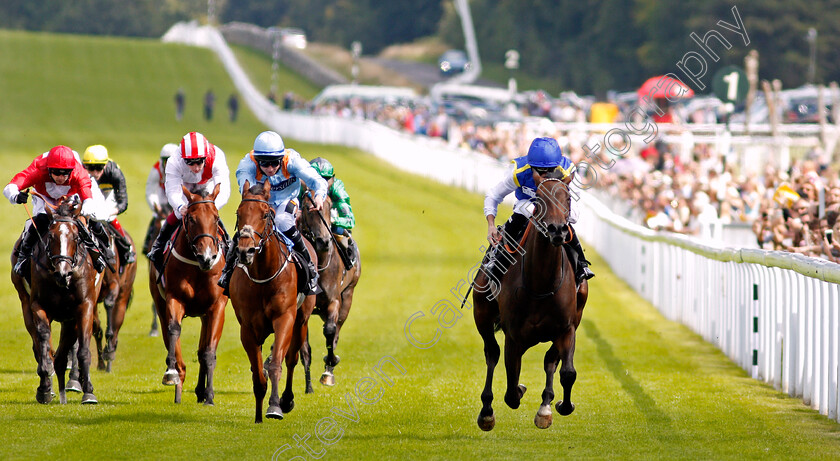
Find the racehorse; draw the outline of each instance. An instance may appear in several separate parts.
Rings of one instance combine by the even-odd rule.
[[[116,257],[116,264],[113,271],[109,269],[103,270],[104,280],[96,303],[103,303],[107,317],[107,327],[104,334],[106,343],[103,349],[102,343],[103,333],[97,310],[94,320],[93,334],[96,341],[98,356],[98,369],[110,372],[115,355],[118,341],[118,336],[133,295],[133,287],[137,270],[137,261],[125,265],[121,264],[120,259]],[[112,233],[117,231],[111,225],[104,225],[109,233],[109,244],[113,252],[117,254],[117,248]],[[133,240],[126,231],[126,236],[133,247]]]
[[[36,393],[36,400],[44,405],[53,399],[51,375],[57,370],[60,400],[61,404],[66,404],[65,376],[69,353],[78,339],[77,358],[80,370],[80,386],[83,392],[82,404],[98,404],[90,378],[90,345],[95,307],[101,275],[95,271],[86,247],[80,238],[81,226],[86,226],[80,216],[80,203],[75,196],[70,198],[62,197],[55,208],[45,200],[45,210],[51,221],[47,230],[41,229],[44,235],[35,246],[31,259],[29,281],[13,273],[11,278],[21,300],[24,322],[33,342],[33,351],[38,365],[37,372],[41,380]],[[51,349],[51,321],[58,321],[62,325],[58,349],[54,353]],[[33,191],[32,195],[41,196]],[[16,262],[13,254],[12,263]]]
[[[475,324],[483,340],[487,372],[485,386],[481,396],[483,405],[478,418],[478,426],[485,431],[493,430],[495,417],[491,404],[493,399],[492,386],[493,373],[501,352],[494,334],[499,326],[505,334],[505,365],[507,376],[506,404],[513,409],[518,408],[526,387],[518,383],[522,354],[540,342],[552,343],[544,358],[546,381],[541,404],[535,418],[535,424],[540,428],[548,428],[552,422],[551,402],[554,398],[553,381],[558,362],[562,360],[559,376],[563,391],[563,400],[556,403],[556,410],[563,416],[569,415],[574,409],[570,396],[576,373],[573,363],[576,333],[588,295],[588,285],[585,280],[576,288],[574,269],[564,244],[571,240],[571,228],[567,225],[570,206],[569,191],[558,172],[552,172],[542,178],[534,172],[534,179],[537,184],[535,210],[522,241],[516,249],[507,249],[516,259],[497,285],[483,270],[479,270],[474,283],[475,291],[473,295]]]
[[[143,254],[146,255],[150,252],[152,244],[156,239],[162,226],[168,215],[172,211],[168,204],[162,206],[156,204],[154,208],[155,215],[151,219],[144,242],[143,250]],[[148,336],[155,337],[159,335],[157,312],[154,300],[151,305],[152,318],[151,327]],[[152,289],[156,286],[157,280],[157,273],[154,268],[154,265],[149,262],[149,282]]]
[[[218,183],[211,194],[193,194],[184,186],[183,191],[188,201],[187,209],[182,218],[182,223],[174,238],[160,282],[150,287],[164,333],[162,337],[168,353],[166,361],[167,369],[163,378],[163,385],[175,385],[175,402],[180,404],[186,372],[186,366],[181,353],[180,335],[182,321],[185,316],[200,317],[202,325],[198,349],[199,372],[195,393],[199,404],[214,405],[213,377],[216,361],[216,347],[221,336],[224,322],[224,311],[228,298],[217,284],[224,264],[224,237],[218,212],[214,201],[220,190]]]
[[[339,338],[340,331],[348,316],[351,308],[354,291],[361,275],[361,263],[358,247],[356,247],[355,264],[350,269],[346,268],[338,252],[343,250],[338,248],[329,226],[332,200],[327,196],[320,211],[304,206],[300,218],[300,227],[307,240],[313,244],[319,263],[317,268],[320,276],[320,285],[323,291],[316,298],[316,312],[324,322],[323,331],[326,341],[327,354],[324,358],[325,370],[320,379],[322,385],[331,386],[335,384],[334,370],[341,358],[335,354]],[[312,392],[309,374],[309,369],[311,350],[307,336],[302,352],[306,377],[307,393]]]
[[[271,380],[272,388],[266,418],[280,419],[294,408],[294,397],[291,386],[294,368],[298,360],[298,352],[307,334],[307,322],[315,304],[315,295],[305,297],[297,291],[298,277],[292,258],[292,253],[274,227],[274,211],[268,201],[270,196],[270,181],[252,186],[246,179],[242,200],[237,210],[237,224],[238,242],[236,250],[239,257],[237,267],[232,276],[230,288],[231,299],[240,327],[240,339],[250,361],[256,406],[255,423],[262,423],[262,405],[267,389],[267,378]],[[281,376],[281,364],[285,361],[287,368],[287,382],[282,398],[278,397],[279,380]],[[269,356],[263,365],[261,348],[268,336],[273,333],[274,341]],[[308,247],[314,262],[313,251]]]

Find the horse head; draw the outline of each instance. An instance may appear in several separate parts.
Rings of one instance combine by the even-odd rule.
[[[330,210],[332,205],[329,196],[326,196],[321,210],[315,210],[313,201],[307,189],[301,204],[301,215],[300,220],[302,225],[300,227],[303,234],[313,245],[316,252],[321,253],[325,253],[330,249],[331,235],[331,231],[327,223],[331,222]]]
[[[51,207],[45,200],[45,210],[50,219],[50,223],[44,244],[48,258],[48,267],[57,285],[62,288],[69,289],[74,271],[84,262],[84,254],[80,255],[78,253],[83,250],[79,233],[79,219],[81,205],[78,199],[75,195],[69,198],[62,197],[55,208]]]
[[[570,208],[570,197],[567,180],[561,171],[555,170],[541,176],[534,171],[534,180],[537,185],[535,205],[533,220],[542,234],[548,238],[552,245],[558,246],[570,240],[570,233],[568,223]]]
[[[190,246],[202,271],[208,271],[213,267],[220,257],[221,250],[219,234],[219,226],[220,220],[215,200],[220,190],[220,184],[217,184],[211,194],[193,194],[186,187],[182,186],[183,191],[188,201],[187,210],[182,219],[185,235]]]
[[[252,185],[246,180],[243,189],[243,197],[237,210],[237,229],[239,236],[237,247],[239,262],[247,266],[252,264],[256,255],[274,232],[274,211],[269,203],[270,195],[270,182],[266,180],[263,184]]]

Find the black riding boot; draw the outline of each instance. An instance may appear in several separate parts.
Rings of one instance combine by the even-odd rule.
[[[569,226],[572,232],[572,239],[568,244],[577,254],[577,266],[575,269],[576,283],[579,284],[584,280],[588,280],[594,277],[596,275],[588,268],[590,262],[585,259],[585,256],[576,232],[575,232],[570,223]]]
[[[91,220],[89,223],[91,230],[82,225],[78,226],[80,238],[90,254],[94,269],[99,273],[101,273],[107,265],[105,257],[100,250],[99,244],[92,234],[94,231],[96,221]]]
[[[347,239],[346,255],[347,253],[349,264],[350,262],[350,267],[347,268],[348,270],[353,267],[356,263],[356,255],[357,251],[356,248],[356,244],[349,232],[346,232]]]
[[[101,222],[96,220],[89,220],[88,226],[91,232],[96,238],[99,245],[99,250],[104,256],[107,262],[113,266],[116,266],[116,257],[110,245],[110,238],[105,228]]]
[[[136,262],[136,255],[128,238],[122,235],[119,231],[114,228],[114,232],[113,233],[119,259],[122,266]]]
[[[514,255],[508,254],[504,248],[506,242],[511,245],[516,245],[523,235],[528,223],[528,218],[521,214],[517,213],[513,213],[509,220],[499,229],[502,236],[502,241],[491,249],[489,259],[485,266],[485,268],[490,270],[490,276],[496,281],[500,282],[502,277],[507,271],[514,259]]]
[[[177,227],[177,225],[170,225],[168,222],[164,221],[159,232],[158,236],[154,242],[151,249],[147,255],[147,256],[152,262],[159,273],[162,273],[163,257],[163,252],[167,242],[170,238]]]
[[[41,223],[37,223],[34,225],[30,225],[25,228],[21,241],[16,253],[17,260],[13,269],[14,273],[21,277],[26,278],[29,272],[29,261],[34,247],[39,237],[39,233],[36,229],[36,225],[40,229],[42,225]],[[48,219],[42,224],[45,226],[49,224]]]
[[[305,295],[317,294],[321,291],[318,285],[318,272],[309,255],[300,233],[295,226],[282,233],[293,242],[293,250],[300,254],[306,264],[306,269],[308,273],[308,281]]]
[[[229,296],[229,287],[232,274],[238,261],[238,251],[236,250],[238,243],[239,236],[238,231],[233,237],[230,245],[229,245],[225,254],[226,263],[222,273],[217,283],[221,287],[224,289],[223,293],[225,296]]]

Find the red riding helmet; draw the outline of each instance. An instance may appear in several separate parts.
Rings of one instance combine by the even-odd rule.
[[[210,155],[211,144],[207,140],[201,133],[195,132],[190,132],[182,138],[180,145],[181,157],[185,159],[191,159],[204,158]]]
[[[74,169],[76,165],[76,160],[72,150],[68,146],[59,145],[51,149],[48,154],[46,163],[47,169]]]

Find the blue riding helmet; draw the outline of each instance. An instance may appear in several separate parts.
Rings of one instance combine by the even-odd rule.
[[[283,156],[285,149],[284,143],[280,135],[272,131],[266,131],[259,134],[255,139],[253,148],[254,152],[254,157],[257,161],[274,160],[278,160]]]
[[[533,167],[542,168],[554,168],[560,165],[564,157],[556,140],[549,137],[540,137],[533,140],[530,146],[527,154],[528,164]]]

